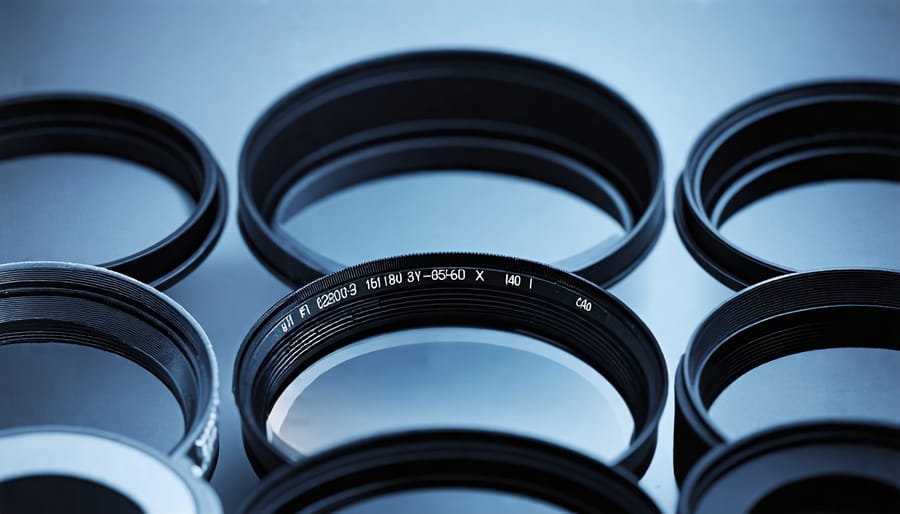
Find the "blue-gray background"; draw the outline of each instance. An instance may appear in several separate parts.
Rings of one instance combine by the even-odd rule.
[[[205,140],[224,169],[230,188],[231,211],[225,233],[210,259],[168,293],[188,309],[206,329],[218,354],[222,387],[221,457],[213,482],[229,512],[256,482],[241,445],[238,417],[230,397],[232,359],[244,333],[269,305],[289,290],[254,260],[239,236],[235,219],[237,158],[243,138],[260,112],[288,89],[317,74],[361,58],[402,50],[450,47],[500,49],[544,58],[582,71],[618,90],[644,114],[660,139],[670,206],[673,184],[694,139],[710,121],[737,102],[774,87],[811,79],[848,77],[900,79],[900,2],[810,1],[775,2],[685,1],[611,3],[585,2],[384,1],[130,2],[1,0],[0,5],[0,96],[61,89],[111,93],[145,101],[179,117]],[[190,206],[153,174],[120,174],[101,163],[92,169],[97,183],[48,171],[55,163],[50,160],[26,181],[22,163],[6,163],[0,182],[0,260],[46,257],[101,261],[152,242],[182,221]],[[656,248],[638,269],[611,290],[644,318],[663,346],[671,373],[693,329],[714,306],[732,293],[708,276],[689,258],[669,220]],[[671,402],[662,421],[657,456],[642,483],[667,512],[672,512],[677,492],[671,473]],[[897,190],[884,192],[874,215],[897,241]],[[144,232],[134,230],[134,219],[152,218]],[[81,256],[53,253],[81,244]],[[888,236],[888,264],[899,252]],[[89,204],[76,216],[67,214],[77,202]],[[130,216],[109,216],[126,205]],[[161,214],[155,210],[163,200],[170,204]],[[87,227],[92,237],[77,235]]]

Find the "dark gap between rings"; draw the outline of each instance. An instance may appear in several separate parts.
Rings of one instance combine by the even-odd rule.
[[[787,484],[770,493],[756,503],[748,514],[823,513],[885,514],[889,506],[900,506],[900,491],[889,484],[876,480],[854,476],[831,475],[809,478]]]
[[[32,475],[0,481],[0,504],[5,512],[20,514],[41,514],[62,512],[87,513],[146,514],[139,506],[126,496],[104,484],[72,476],[46,474],[42,475]]]

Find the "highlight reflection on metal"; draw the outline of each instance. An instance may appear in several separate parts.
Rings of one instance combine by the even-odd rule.
[[[894,0],[871,0],[862,10],[856,1],[737,2],[687,1],[649,7],[633,2],[517,2],[513,10],[508,3],[460,0],[443,6],[409,0],[352,3],[239,2],[217,9],[187,3],[14,1],[0,2],[0,31],[3,41],[0,95],[6,97],[50,90],[89,90],[145,100],[170,110],[199,132],[222,163],[233,163],[253,118],[280,93],[328,68],[391,52],[452,46],[508,50],[569,66],[622,92],[647,118],[660,139],[667,185],[673,186],[698,131],[726,109],[772,89],[812,79],[854,77],[900,80],[899,30],[900,4]],[[869,189],[834,181],[812,185],[834,188],[821,196],[796,198],[795,191],[813,190],[806,185],[777,192],[744,208],[720,227],[725,237],[758,256],[799,269],[847,264],[888,265],[900,247],[876,225],[820,214],[836,201],[843,209],[863,207],[884,227],[897,216],[897,183],[875,180]],[[157,192],[172,185],[150,171],[157,190],[133,180],[132,168],[109,167],[121,173],[121,181],[81,181],[83,167],[61,166],[39,177],[20,166],[36,201],[29,206],[46,214],[44,230],[25,229],[16,187],[10,187],[9,165],[29,164],[4,160],[0,166],[0,240],[41,244],[72,242],[75,256],[103,246],[113,258],[123,246],[159,239],[125,218],[157,224],[153,211],[188,217],[191,205]],[[681,353],[697,323],[730,293],[696,264],[668,225],[647,260],[612,290],[653,328],[670,362]],[[289,291],[251,258],[235,224],[227,226],[220,244],[203,265],[170,293],[202,322],[222,357],[235,356],[241,335],[266,306]],[[243,500],[258,481],[238,441],[240,419],[232,401],[223,403],[223,432],[229,449],[222,453],[213,483],[230,510]],[[642,484],[667,512],[673,512],[678,492],[671,471],[671,404],[662,419],[660,449]],[[542,248],[563,249],[573,234],[564,226],[541,233],[547,237],[524,240],[516,254],[543,258]],[[383,211],[367,208],[376,202],[323,205],[322,218],[343,214],[373,226]],[[475,189],[457,202],[461,207],[487,205],[499,194]],[[335,228],[328,222],[306,225],[313,248]],[[103,228],[84,237],[58,237],[71,225]],[[818,245],[815,230],[793,238],[793,234],[815,224],[836,244]],[[864,233],[877,243],[859,259],[861,247],[846,245]],[[102,195],[119,195],[132,211],[127,215],[103,201]],[[535,210],[557,209],[578,216],[568,203],[524,204]],[[78,219],[71,206],[91,206],[93,224]],[[433,241],[440,237],[424,215],[418,228]],[[236,164],[223,169],[232,185],[238,184]],[[381,203],[401,207],[403,198],[386,194]],[[122,237],[115,229],[139,231],[145,239]],[[880,396],[872,395],[860,407],[878,405]],[[231,389],[231,374],[224,374],[224,390]],[[896,377],[886,389],[894,393],[899,385]],[[384,99],[385,105],[406,100],[396,97]]]
[[[192,473],[188,467],[150,448],[109,433],[89,430],[46,426],[0,431],[0,506],[4,512],[23,514],[41,514],[45,512],[110,512],[150,514],[221,514],[222,510],[218,497],[206,482]],[[48,477],[63,482],[68,480],[65,489],[34,490],[28,482]],[[119,510],[129,504],[127,511]]]
[[[217,424],[219,403],[217,367],[211,344],[202,328],[182,307],[159,291],[124,275],[103,268],[82,264],[47,262],[30,262],[0,265],[0,310],[4,323],[0,325],[0,344],[55,342],[91,346],[117,354],[142,366],[170,388],[181,406],[186,428],[169,455],[188,461],[194,474],[209,476],[218,448]]]

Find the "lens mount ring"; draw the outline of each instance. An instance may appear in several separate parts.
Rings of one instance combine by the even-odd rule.
[[[234,362],[234,393],[241,416],[245,446],[252,463],[260,474],[303,456],[291,456],[267,438],[266,419],[277,398],[293,378],[321,358],[368,335],[424,326],[473,326],[519,332],[535,336],[575,356],[607,379],[625,401],[635,423],[629,446],[619,457],[618,464],[640,475],[646,470],[655,449],[658,424],[665,401],[668,375],[663,355],[654,336],[633,311],[607,292],[577,276],[544,265],[514,258],[474,254],[424,254],[391,258],[363,264],[326,276],[286,296],[265,313],[247,335]]]
[[[679,498],[677,514],[708,514],[726,512],[749,514],[768,512],[820,512],[809,502],[827,503],[827,512],[896,512],[900,505],[900,427],[880,424],[830,423],[801,423],[764,431],[716,449],[704,456],[688,475]],[[778,505],[765,505],[774,500]]]
[[[726,442],[726,436],[709,415],[709,407],[725,389],[742,375],[767,362],[806,351],[844,347],[877,348],[900,350],[900,273],[888,270],[866,269],[834,269],[784,275],[749,287],[723,303],[706,318],[693,334],[675,374],[675,407],[674,465],[676,478],[680,484],[691,468],[709,450]]]
[[[194,475],[186,468],[154,449],[111,433],[70,427],[38,426],[0,431],[0,499],[5,511],[18,512],[17,502],[26,502],[33,508],[37,498],[66,504],[55,508],[69,511],[76,507],[69,502],[88,501],[92,512],[114,512],[121,504],[103,504],[105,495],[96,493],[98,487],[125,499],[141,512],[148,514],[222,514],[222,508],[219,499],[209,484]],[[64,492],[60,498],[58,490],[40,491],[35,495],[34,487],[23,484],[28,480],[44,480],[49,478],[71,480],[83,487],[83,494]],[[17,485],[23,488],[16,493]]]
[[[215,245],[224,226],[227,209],[227,196],[224,176],[208,148],[193,132],[176,120],[151,107],[128,100],[95,94],[63,93],[13,97],[0,101],[0,160],[47,153],[74,153],[103,155],[127,160],[147,167],[175,181],[197,202],[192,215],[172,233],[151,246],[132,254],[100,265],[159,288],[168,287],[184,277],[205,259]]]
[[[404,432],[366,439],[332,449],[297,465],[287,466],[267,477],[242,506],[238,512],[260,514],[290,511],[303,513],[334,512],[345,506],[386,494],[419,489],[451,487],[500,491],[539,500],[576,512],[621,512],[657,514],[661,511],[637,484],[637,480],[626,471],[605,465],[572,451],[534,439],[482,431],[435,431]]]
[[[211,476],[218,452],[218,379],[216,362],[212,347],[203,329],[181,306],[157,290],[132,278],[103,268],[82,264],[51,262],[27,262],[0,265],[0,344],[59,342],[93,347],[123,356],[149,371],[170,390],[180,405],[185,423],[185,434],[169,453],[175,458],[187,460],[192,472],[199,476]]]
[[[605,287],[617,281],[640,262],[658,238],[665,216],[661,159],[655,137],[644,119],[618,95],[587,77],[561,67],[528,58],[483,51],[426,51],[372,59],[330,72],[288,93],[261,116],[245,140],[239,163],[239,221],[244,239],[260,261],[282,280],[296,287],[343,267],[299,242],[277,226],[281,202],[290,191],[298,192],[291,210],[298,210],[323,197],[359,183],[390,176],[432,170],[470,169],[528,178],[567,190],[605,211],[622,225],[627,234],[611,248],[602,244],[558,264]]]
[[[751,100],[731,111],[710,126],[691,150],[685,169],[676,185],[674,216],[681,239],[692,256],[708,273],[727,286],[736,290],[795,270],[752,254],[727,239],[719,230],[726,220],[742,208],[772,193],[803,184],[836,179],[873,179],[900,181],[900,83],[862,82],[821,82],[784,89]]]

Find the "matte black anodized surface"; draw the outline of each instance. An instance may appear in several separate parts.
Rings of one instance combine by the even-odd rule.
[[[362,182],[426,170],[469,169],[526,177],[573,192],[605,211],[625,228],[625,236],[611,245],[601,243],[558,265],[608,288],[641,262],[658,238],[665,217],[664,192],[657,141],[641,115],[614,92],[584,76],[549,63],[510,54],[481,51],[435,51],[400,54],[356,63],[307,82],[278,100],[254,125],[242,149],[239,171],[239,218],[245,239],[259,259],[287,283],[297,287],[342,267],[278,228],[273,220],[289,188],[297,190],[292,210]]]
[[[718,229],[735,213],[759,199],[796,186],[838,179],[900,181],[900,83],[863,81],[826,82],[788,88],[750,100],[721,117],[700,137],[676,186],[674,212],[676,225],[687,248],[700,265],[725,284],[737,290],[770,278],[796,271],[793,267],[756,256],[728,240]],[[834,209],[839,210],[843,204],[835,202]]]
[[[675,437],[674,466],[676,479],[683,480],[695,463],[711,449],[728,441],[710,414],[709,408],[721,393],[744,374],[772,360],[810,350],[856,346],[900,350],[900,273],[886,270],[843,270],[839,269],[797,273],[774,278],[745,289],[721,305],[698,327],[678,365],[675,382]]]
[[[131,360],[153,374],[170,389],[180,405],[186,426],[167,453],[198,476],[211,477],[218,453],[219,380],[216,359],[206,333],[182,307],[157,290],[124,275],[95,266],[67,263],[33,262],[0,265],[0,345],[55,342],[99,348]],[[63,373],[49,364],[39,372],[51,375]],[[152,426],[155,421],[150,410],[143,422]],[[90,401],[90,395],[76,395],[77,401]],[[10,395],[26,394],[15,390],[3,392]],[[34,405],[35,409],[51,409],[49,405]],[[69,366],[71,362],[55,362],[59,366]]]
[[[571,353],[608,379],[626,402],[635,423],[629,446],[617,458],[615,463],[639,476],[645,472],[656,448],[657,428],[668,388],[666,364],[654,336],[633,311],[600,288],[582,278],[538,263],[500,256],[449,253],[395,257],[362,264],[323,277],[279,300],[250,330],[238,354],[233,379],[234,396],[242,415],[245,441],[250,457],[260,472],[267,472],[291,460],[266,438],[265,419],[286,384],[315,361],[371,332],[386,333],[403,328],[433,325],[482,326],[533,334]]]
[[[224,227],[227,210],[227,195],[225,179],[215,159],[200,138],[173,118],[149,106],[124,99],[96,94],[31,94],[0,101],[0,159],[11,159],[40,154],[98,154],[140,163],[170,178],[187,192],[195,202],[194,212],[181,226],[161,240],[133,254],[120,257],[100,265],[160,288],[171,286],[200,264],[213,249]],[[35,255],[28,260],[54,260],[49,256]],[[4,241],[11,246],[18,242]]]
[[[784,512],[877,513],[888,514],[900,510],[900,430],[893,425],[827,422],[823,423],[801,423],[764,431],[726,446],[722,446],[706,455],[689,474],[683,487],[677,510],[678,514],[715,514],[726,511],[738,514],[760,514]]]
[[[633,514],[659,514],[659,508],[637,484],[635,478],[626,471],[604,465],[573,452],[532,439],[479,431],[437,431],[403,433],[366,439],[322,454],[299,465],[284,468],[266,478],[246,501],[239,511],[246,514],[334,512],[372,497],[407,489],[448,487],[497,490],[542,500],[573,512],[585,513],[626,512]]]
[[[488,49],[532,56],[572,68],[616,90],[645,117],[659,140],[668,204],[691,147],[707,126],[737,104],[774,89],[816,80],[900,80],[900,4],[892,0],[861,2],[852,0],[736,1],[602,2],[596,0],[495,2],[467,0],[436,4],[409,0],[307,2],[234,0],[189,3],[34,0],[0,1],[0,96],[67,90],[108,94],[135,99],[176,115],[204,140],[221,165],[229,186],[229,217],[219,243],[204,264],[167,292],[197,319],[209,335],[219,359],[222,397],[231,389],[231,372],[241,340],[262,313],[290,290],[256,261],[241,237],[236,220],[238,163],[241,146],[252,124],[277,98],[308,80],[344,65],[390,53],[446,48]],[[680,241],[669,211],[659,241],[641,265],[610,290],[641,317],[656,336],[669,364],[670,379],[693,331],[715,306],[734,294],[697,265]],[[59,210],[61,216],[101,191],[119,195],[150,223],[160,215],[159,203],[187,218],[192,209],[158,190],[140,189],[156,202],[141,210],[132,179],[91,191],[86,184],[64,182],[65,173],[52,175],[56,179],[14,187],[0,171],[0,242],[17,223],[47,241],[59,235],[49,227],[28,225],[19,209]],[[221,445],[219,461],[212,483],[231,513],[258,482],[242,446],[239,417],[234,402],[224,401],[221,413]],[[657,452],[641,484],[664,510],[673,513],[678,495],[672,468],[673,403],[671,394],[661,421]],[[105,230],[90,234],[81,244],[93,246],[119,241],[122,236]],[[563,231],[531,244],[542,247],[565,244],[569,234]],[[370,202],[359,206],[360,220],[384,203]],[[803,213],[794,208],[774,213],[782,221]],[[124,213],[91,204],[111,220]],[[802,396],[804,404],[823,400],[810,390]],[[820,252],[799,244],[794,251],[804,256]],[[310,226],[310,230],[330,237],[329,226]],[[439,231],[421,231],[422,237],[441,238]],[[32,191],[28,204],[19,204]]]

